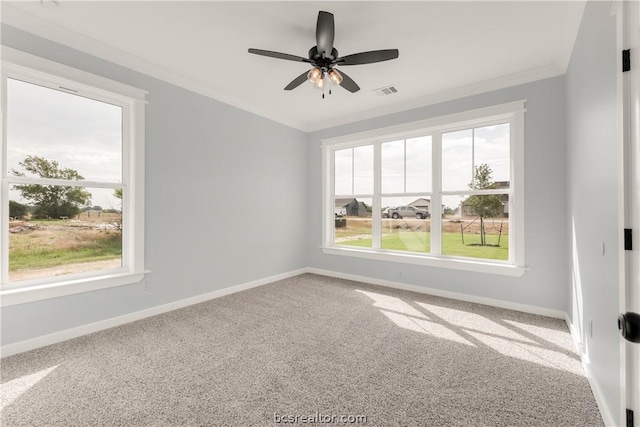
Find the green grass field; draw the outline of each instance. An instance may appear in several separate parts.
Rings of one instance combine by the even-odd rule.
[[[104,233],[93,237],[90,241],[84,240],[81,244],[73,246],[69,245],[64,246],[42,242],[35,243],[33,238],[28,235],[10,235],[9,272],[24,269],[38,269],[78,263],[118,258],[122,256],[122,245],[120,233]]]
[[[462,242],[460,233],[442,233],[442,255],[448,255],[466,257],[501,260],[508,260],[508,235],[502,235],[500,238],[500,246],[477,246],[480,242],[480,236],[476,234],[464,234],[465,243]],[[430,252],[430,233],[426,232],[401,231],[396,233],[382,236],[381,247],[385,249],[402,251],[421,252]],[[372,247],[372,239],[360,239],[340,242],[339,245],[363,247]],[[498,235],[487,235],[488,244],[493,245],[497,245],[498,241]]]
[[[77,264],[114,259],[120,259],[122,255],[122,233],[116,226],[122,222],[122,215],[118,213],[107,213],[103,212],[99,215],[84,212],[70,220],[49,219],[49,220],[38,219],[14,221],[10,222],[9,247],[9,277],[11,281],[15,277],[35,277],[37,271]]]

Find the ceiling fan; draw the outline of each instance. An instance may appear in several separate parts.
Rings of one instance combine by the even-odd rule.
[[[333,14],[325,11],[319,11],[316,29],[316,45],[309,50],[308,58],[277,52],[252,48],[248,49],[249,53],[285,60],[308,63],[314,66],[310,71],[306,71],[289,83],[284,89],[293,90],[307,80],[317,88],[323,90],[323,99],[326,80],[331,83],[339,85],[353,93],[359,91],[360,87],[345,73],[337,70],[334,66],[343,66],[367,64],[385,61],[398,58],[399,54],[398,49],[389,49],[363,52],[340,57],[334,46],[335,27]]]

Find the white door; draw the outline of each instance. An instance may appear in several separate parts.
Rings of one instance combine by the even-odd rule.
[[[619,45],[624,49],[631,49],[631,70],[622,73],[622,117],[624,181],[623,204],[624,227],[632,230],[632,250],[623,252],[622,259],[624,278],[621,289],[621,312],[629,312],[640,313],[640,48],[640,1],[622,1],[622,15],[618,15],[619,37]],[[625,409],[634,410],[634,426],[640,426],[640,344],[632,343],[621,339],[621,348],[623,397],[621,401],[622,409],[622,425],[625,425]]]

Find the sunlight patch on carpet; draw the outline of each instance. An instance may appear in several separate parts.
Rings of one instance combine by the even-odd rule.
[[[500,338],[472,331],[467,331],[473,337],[502,355],[537,364],[543,366],[557,369],[581,376],[585,376],[581,364],[579,360],[564,353],[537,346]]]
[[[378,308],[403,314],[419,318],[428,319],[426,315],[399,298],[377,293],[360,290],[356,290],[356,291],[365,295],[372,299],[375,303],[373,305]]]
[[[57,365],[40,371],[35,373],[23,376],[7,382],[0,385],[0,410],[2,410],[44,378],[60,365]]]
[[[438,338],[444,339],[463,344],[475,347],[476,346],[455,332],[443,325],[426,320],[414,318],[394,312],[383,310],[379,310],[390,320],[399,327],[413,331],[425,334]]]

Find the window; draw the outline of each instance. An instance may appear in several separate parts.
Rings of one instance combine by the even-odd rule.
[[[128,86],[11,49],[3,48],[2,81],[3,88],[2,195],[1,289],[2,305],[8,305],[139,281],[144,273],[144,102],[145,92]]]
[[[513,275],[520,275],[524,272],[523,216],[523,166],[524,100],[401,126],[323,141],[323,250],[327,253]]]

